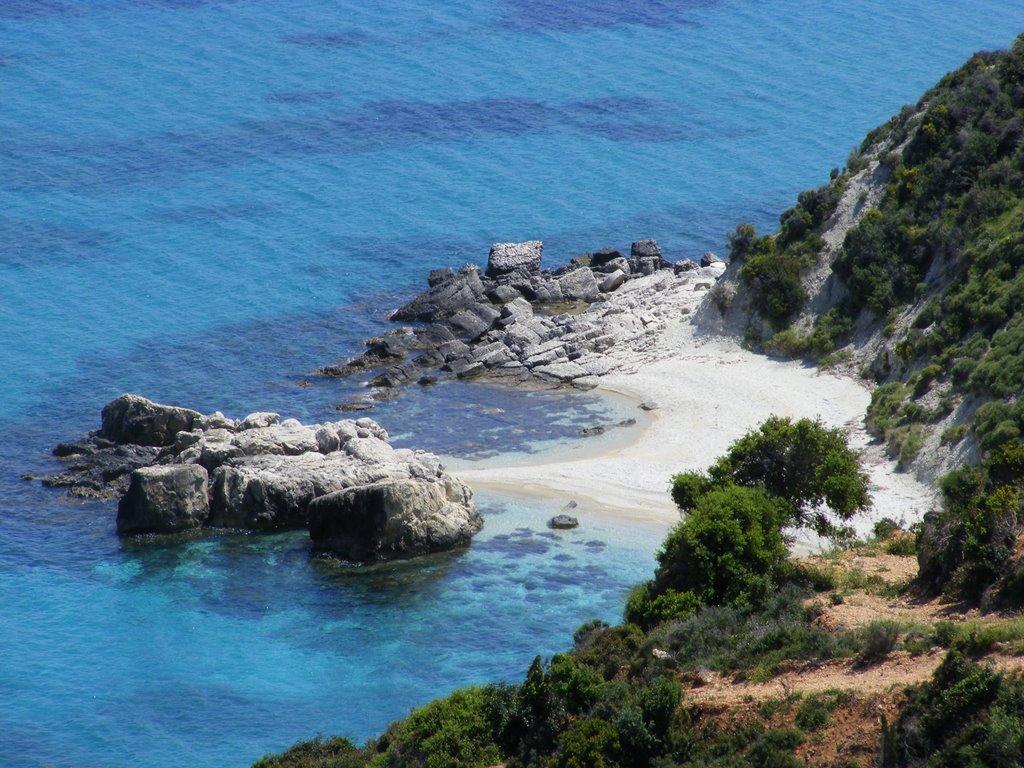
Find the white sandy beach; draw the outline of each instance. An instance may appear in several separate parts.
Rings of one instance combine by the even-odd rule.
[[[668,494],[669,478],[678,471],[703,469],[733,441],[771,415],[820,418],[826,425],[846,428],[852,446],[863,451],[863,461],[872,481],[873,509],[854,523],[859,532],[869,532],[874,521],[884,516],[911,523],[919,518],[934,505],[934,491],[909,475],[895,472],[894,463],[883,458],[879,446],[871,446],[862,421],[870,397],[868,387],[858,381],[792,362],[781,362],[743,350],[733,339],[699,334],[687,316],[680,316],[657,333],[657,343],[641,352],[618,347],[613,354],[634,356],[632,364],[601,377],[601,390],[634,398],[636,403],[652,401],[659,406],[645,419],[637,406],[638,425],[620,430],[615,438],[602,440],[600,449],[588,442],[538,456],[497,458],[454,466],[451,470],[471,486],[509,493],[549,496],[554,513],[571,499],[579,503],[575,513],[584,525],[588,509],[664,523],[668,528],[679,516]]]

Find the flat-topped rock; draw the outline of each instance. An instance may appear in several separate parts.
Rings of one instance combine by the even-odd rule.
[[[208,477],[205,469],[199,465],[146,466],[132,472],[128,491],[119,502],[117,517],[117,531],[122,534],[170,533],[198,529],[206,524],[210,513],[208,494]]]
[[[486,273],[487,277],[495,277],[516,272],[537,273],[540,269],[543,247],[542,241],[528,241],[520,243],[496,243],[491,246]]]

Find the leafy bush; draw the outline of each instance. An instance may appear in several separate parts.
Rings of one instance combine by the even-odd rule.
[[[846,698],[844,694],[836,692],[827,692],[812,695],[802,700],[795,717],[795,725],[805,732],[815,732],[828,726],[831,722],[831,714],[842,701]]]
[[[254,763],[253,768],[361,768],[366,764],[370,754],[369,750],[358,748],[348,739],[336,737],[327,740],[318,737],[295,745],[282,754],[265,756]]]
[[[487,692],[481,688],[469,688],[458,690],[413,712],[408,718],[393,725],[382,737],[378,746],[384,754],[376,761],[379,765],[391,768],[475,768],[500,762],[501,754],[493,737],[493,731],[487,717]]]
[[[759,608],[739,607],[706,607],[689,617],[665,624],[651,634],[651,642],[671,653],[677,664],[686,669],[707,668],[725,673],[740,673],[753,678],[771,677],[784,662],[821,660],[852,655],[854,648],[850,638],[833,634],[811,624],[811,610],[803,604],[808,593],[795,585],[784,585]]]
[[[763,601],[772,591],[775,577],[788,555],[781,531],[786,514],[786,505],[759,488],[748,488],[726,483],[715,487],[698,497],[688,515],[668,536],[657,556],[658,566],[653,580],[638,588],[631,594],[626,613],[627,620],[648,627],[672,618],[689,615],[701,605],[752,605]]]
[[[803,260],[790,255],[779,255],[773,247],[763,246],[761,251],[748,259],[740,271],[740,276],[750,289],[754,300],[754,306],[758,312],[780,327],[790,320],[802,307],[808,297],[799,276],[806,265]]]
[[[572,725],[563,736],[551,765],[555,768],[616,768],[619,764],[617,757],[621,754],[618,730],[609,723],[599,718],[588,718]]]
[[[856,658],[857,663],[864,666],[874,664],[883,660],[895,649],[899,635],[899,625],[893,621],[885,620],[881,620],[870,623],[858,632],[860,649]]]
[[[1018,766],[1024,743],[1024,682],[1020,677],[1006,678],[986,666],[972,662],[956,651],[950,651],[933,675],[932,680],[913,693],[907,703],[895,728],[896,751],[906,756],[907,764],[924,764],[941,768],[960,766]]]
[[[709,469],[711,479],[720,483],[730,481],[742,486],[762,487],[771,495],[785,500],[790,508],[786,525],[807,526],[821,534],[829,534],[837,530],[828,513],[846,521],[870,505],[867,477],[860,467],[856,453],[847,446],[842,429],[825,427],[820,421],[805,418],[795,421],[786,418],[770,417],[759,428],[736,441]]]
[[[1024,501],[1024,445],[1013,442],[1002,444],[990,453],[980,467],[965,467],[947,474],[940,479],[939,487],[943,495],[943,510],[927,515],[917,539],[919,579],[924,586],[937,591],[944,590],[972,600],[979,600],[990,588],[1001,585],[1007,588],[1005,598],[1014,594],[1012,575],[1016,570],[1006,567],[1021,525],[1021,508]]]

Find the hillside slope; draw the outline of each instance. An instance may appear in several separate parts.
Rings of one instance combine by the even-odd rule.
[[[782,215],[780,231],[762,238],[742,224],[731,238],[733,260],[716,298],[703,309],[699,319],[704,329],[743,334],[772,354],[813,357],[826,365],[841,366],[886,386],[868,422],[904,466],[931,480],[965,463],[978,463],[985,452],[1019,436],[1024,426],[1024,405],[1018,404],[1024,373],[1024,276],[1017,274],[1024,257],[1024,40],[1020,37],[1009,51],[977,54],[927,92],[920,101],[872,132],[827,186],[800,194],[797,205]]]

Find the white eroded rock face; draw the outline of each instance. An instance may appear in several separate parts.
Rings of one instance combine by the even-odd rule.
[[[352,561],[365,562],[437,552],[468,544],[471,535],[482,527],[483,520],[470,502],[471,491],[460,481],[449,477],[445,483],[422,483],[407,479],[393,480],[351,488],[318,497],[309,505],[309,530],[315,549]]]

